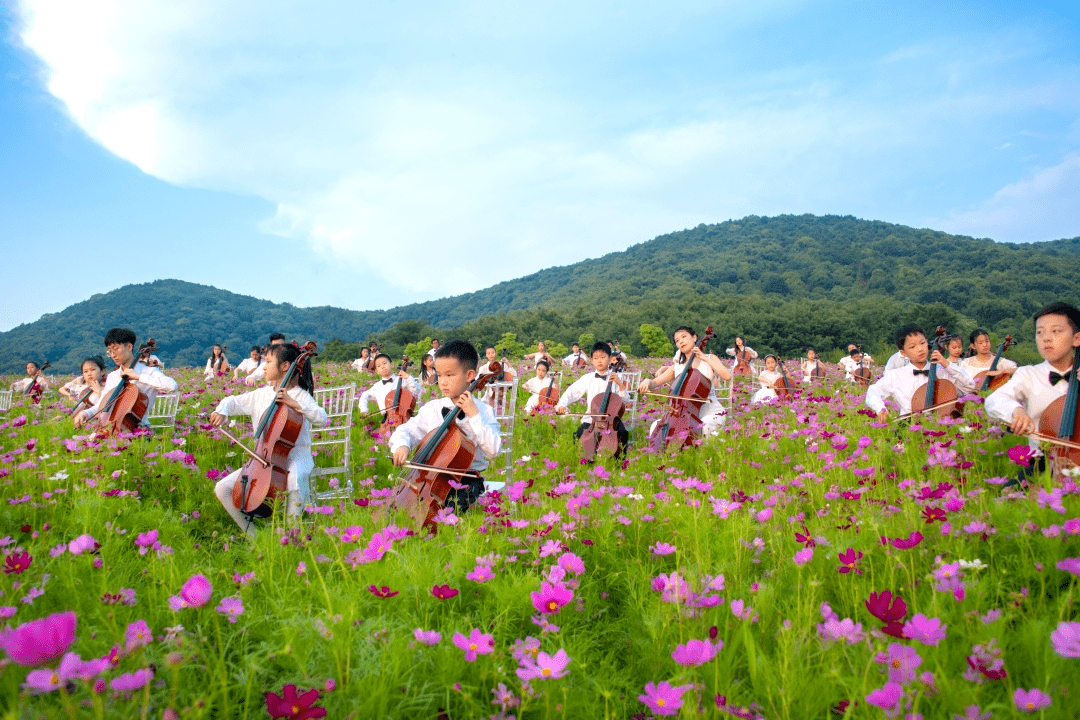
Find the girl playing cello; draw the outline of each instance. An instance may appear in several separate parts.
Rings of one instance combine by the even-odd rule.
[[[996,369],[990,369],[995,357],[992,351],[992,345],[988,334],[983,328],[977,328],[970,335],[970,343],[974,348],[976,354],[961,361],[961,365],[965,367],[973,377],[984,372],[991,378],[1003,375],[1012,376],[1018,369],[1017,363],[1004,357],[999,357]]]
[[[763,403],[778,397],[778,394],[774,386],[777,380],[781,379],[782,375],[778,370],[778,358],[774,355],[770,354],[765,356],[765,369],[757,376],[760,383],[760,388],[753,396],[751,402],[753,404]]]
[[[101,396],[105,365],[104,359],[100,355],[84,359],[81,368],[81,376],[70,381],[58,390],[61,395],[71,401],[80,401],[75,409],[96,405]]]
[[[225,356],[223,347],[219,344],[215,344],[212,349],[212,355],[208,358],[204,372],[204,379],[209,380],[215,376],[219,376],[227,373],[230,368],[228,361]]]
[[[726,412],[716,395],[717,378],[725,383],[732,379],[732,372],[719,357],[710,353],[704,353],[698,346],[698,337],[691,327],[682,326],[673,333],[673,341],[678,349],[673,359],[673,365],[663,368],[654,379],[643,379],[638,386],[639,392],[648,393],[659,387],[669,384],[682,373],[688,361],[708,380],[712,383],[712,387],[700,413],[703,432],[714,433],[725,422]],[[656,423],[650,429],[649,435],[653,433]]]
[[[264,414],[272,407],[275,400],[301,413],[304,419],[298,438],[288,456],[287,513],[291,518],[299,515],[310,494],[308,478],[314,467],[311,450],[311,427],[324,425],[328,417],[322,407],[317,404],[312,396],[314,385],[309,363],[305,363],[302,373],[296,373],[286,388],[276,389],[302,351],[294,345],[282,344],[270,347],[265,364],[265,377],[271,384],[241,395],[224,397],[210,416],[210,423],[216,427],[222,426],[231,415],[249,415],[254,426],[258,426]],[[215,494],[227,512],[241,529],[250,536],[256,535],[249,519],[233,502],[233,490],[243,471],[242,467],[216,483]]]

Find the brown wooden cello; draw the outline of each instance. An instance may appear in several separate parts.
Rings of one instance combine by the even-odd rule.
[[[658,422],[649,438],[650,449],[656,453],[678,438],[682,438],[680,447],[689,446],[700,432],[701,425],[700,412],[703,405],[708,401],[713,384],[692,364],[693,357],[687,357],[682,371],[673,384],[668,409]],[[713,327],[708,326],[696,347],[702,350],[715,335]]]
[[[384,399],[385,417],[379,431],[380,435],[387,437],[392,434],[395,428],[407,422],[414,414],[418,400],[413,394],[409,387],[404,386],[404,379],[398,374],[394,390],[387,393]],[[405,355],[398,369],[398,373],[406,372],[410,366],[409,356]]]
[[[615,371],[609,370],[605,392],[597,395],[590,404],[589,411],[591,422],[582,434],[583,458],[586,462],[593,462],[598,451],[602,450],[611,452],[615,458],[619,458],[622,452],[622,447],[618,437],[617,429],[621,424],[625,406],[619,394],[613,391]]]
[[[854,373],[854,377],[855,381],[860,387],[865,388],[869,387],[872,375],[870,366],[862,349],[862,345],[858,345],[857,350],[860,357],[859,364]]]
[[[781,377],[774,382],[773,387],[776,392],[779,399],[787,399],[793,391],[793,385],[786,373],[783,362],[777,357],[777,364]]]
[[[957,402],[958,394],[957,389],[951,381],[938,377],[939,363],[932,361],[928,356],[927,384],[918,387],[914,392],[911,401],[912,415],[928,412],[934,412],[939,417],[959,417],[963,407]],[[936,329],[934,342],[930,350],[936,350],[943,355],[947,337],[946,330],[940,326]]]
[[[749,362],[750,358],[749,352],[746,350],[744,341],[740,338],[736,338],[735,345],[735,356],[736,364],[732,371],[733,375],[753,376],[753,370]]]
[[[407,473],[400,481],[389,501],[389,507],[403,510],[413,518],[417,528],[427,528],[432,534],[438,530],[434,518],[443,507],[452,507],[463,513],[482,491],[482,480],[477,472],[469,470],[476,453],[475,445],[458,426],[456,421],[464,416],[464,411],[455,405],[444,410],[444,419],[440,426],[429,432],[420,442],[410,462],[406,463]],[[465,392],[473,394],[501,376],[502,366],[497,362],[492,362],[484,373],[476,376]],[[463,489],[453,487],[452,483],[468,486]]]
[[[557,404],[560,394],[560,387],[554,382],[559,372],[549,370],[548,376],[550,377],[548,385],[542,388],[538,394],[538,401],[533,410],[533,415],[542,408],[549,407],[553,407]]]
[[[101,410],[102,418],[101,422],[107,428],[103,434],[107,435],[116,434],[120,432],[134,432],[141,426],[149,405],[149,399],[128,376],[122,374],[119,382]],[[125,370],[124,366],[118,366],[121,371]],[[133,360],[132,367],[138,362]]]
[[[1003,353],[1014,343],[1011,335],[1007,335],[1005,339],[1000,345],[988,370],[981,371],[975,375],[975,379],[976,385],[980,391],[992,391],[996,390],[1008,382],[1011,376],[1007,373],[991,376],[989,373],[996,371]]]
[[[50,361],[45,361],[38,369],[25,391],[25,395],[30,396],[34,403],[39,403],[44,391],[44,387],[39,384],[38,380],[42,375],[43,371],[51,367]]]

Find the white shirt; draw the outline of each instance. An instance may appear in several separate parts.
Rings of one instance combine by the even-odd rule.
[[[851,356],[843,356],[838,363],[845,372],[847,380],[854,381],[854,372],[860,367],[860,363],[852,358]],[[870,366],[868,362],[866,366]]]
[[[522,388],[529,392],[530,396],[526,402],[525,409],[527,411],[531,410],[539,404],[539,392],[547,387],[552,380],[550,376],[546,376],[542,379],[534,376],[524,381]]]
[[[866,394],[865,405],[876,413],[885,409],[885,399],[892,399],[898,407],[900,414],[905,415],[911,413],[911,399],[914,392],[928,381],[927,376],[914,374],[915,367],[907,366],[885,372],[881,379],[869,386]],[[950,363],[948,368],[939,366],[937,372],[939,378],[948,380],[957,386],[958,394],[964,394],[962,387],[971,386],[970,376],[956,363]],[[928,371],[931,363],[926,363],[923,369]]]
[[[975,356],[962,359],[960,364],[967,369],[973,377],[980,372],[988,371],[993,361],[993,355],[984,363]],[[1018,365],[1013,361],[1004,357],[1000,357],[998,363],[996,370],[1005,371],[1009,371],[1017,369]]]
[[[707,362],[699,361],[694,366],[712,385],[707,401],[701,408],[699,417],[705,425],[705,421],[713,416],[719,414],[727,414],[716,395],[717,384],[724,381],[717,377],[712,368]],[[685,367],[685,362],[681,352],[675,352],[672,368],[674,372],[674,376],[670,386],[673,390],[676,382]]]
[[[158,368],[152,368],[140,362],[134,365],[132,369],[138,373],[138,379],[134,382],[138,389],[147,396],[147,414],[152,407],[158,394],[167,394],[177,390],[177,382],[172,378],[163,374]],[[109,373],[106,377],[102,392],[97,402],[87,412],[88,418],[98,414],[114,390],[121,383],[121,370],[117,368]],[[145,415],[140,420],[145,421]]]
[[[211,378],[214,374],[214,369],[215,359],[211,356],[207,361],[204,371],[204,378]],[[221,359],[221,367],[228,367],[228,362],[226,357],[222,354]]]
[[[405,379],[393,374],[389,379],[385,380],[380,379],[358,397],[358,408],[362,411],[366,411],[370,402],[375,401],[380,411],[385,411],[392,400],[397,387],[397,381],[401,380],[401,389],[407,389],[412,393],[414,398],[419,399],[420,395],[419,382],[414,378]]]
[[[590,372],[577,380],[566,389],[559,399],[556,408],[561,407],[566,408],[571,404],[585,398],[587,405],[591,406],[593,400],[597,395],[601,395],[606,391],[609,373],[597,378],[597,372]],[[625,404],[629,398],[628,392],[620,389],[613,382],[612,387],[613,394],[617,394]],[[585,424],[592,424],[593,418],[589,416],[584,416],[581,421]],[[617,379],[622,380],[622,376],[616,374]]]
[[[478,451],[475,455],[469,469],[481,472],[487,468],[489,459],[493,459],[500,453],[502,448],[499,425],[490,406],[482,402],[474,402],[479,412],[471,418],[463,415],[456,420],[456,424],[469,439],[473,441]],[[391,454],[399,447],[415,449],[427,433],[441,426],[444,419],[442,411],[444,407],[452,411],[458,409],[449,398],[444,397],[424,403],[418,413],[407,422],[397,427],[391,436],[389,443]]]
[[[12,383],[11,390],[16,393],[25,393],[35,378],[25,377]],[[48,389],[51,386],[43,374],[37,378],[38,387],[42,390]]]
[[[818,366],[819,361],[807,359],[801,364],[801,368],[806,376],[811,376],[812,374]],[[822,363],[821,368],[822,372],[827,372],[827,368]]]
[[[762,389],[774,389],[775,382],[783,376],[779,371],[764,369],[758,376]]]
[[[755,350],[745,345],[743,349],[747,355],[750,359],[754,359],[758,358],[758,354]],[[733,347],[726,349],[726,354],[732,357],[736,357],[737,350]]]
[[[1037,427],[1045,410],[1054,400],[1065,395],[1069,384],[1063,380],[1054,385],[1050,385],[1049,376],[1050,371],[1058,372],[1046,360],[1037,365],[1019,367],[1006,384],[986,397],[985,407],[989,416],[1005,422],[1011,422],[1014,411],[1022,406]]]
[[[265,362],[262,362],[258,367],[247,376],[244,381],[248,386],[253,386],[265,379]]]
[[[63,386],[61,389],[71,394],[77,400],[83,392],[90,388],[90,385],[84,381],[81,376],[70,381]],[[100,393],[96,392],[92,392],[88,397],[89,405],[92,406],[97,403],[100,397]]]
[[[891,356],[887,362],[885,368],[885,372],[895,369],[907,366],[911,363],[899,350]]]
[[[249,373],[259,367],[261,364],[261,360],[254,360],[249,357],[243,360],[236,368],[236,372],[241,373]]]
[[[241,395],[227,396],[220,401],[214,412],[225,416],[240,415],[247,415],[251,417],[253,430],[258,428],[263,416],[272,405],[277,393],[276,387],[266,386]],[[311,448],[311,425],[319,427],[325,425],[327,418],[326,412],[307,391],[297,386],[286,392],[300,404],[304,420],[297,440],[290,452],[290,457],[298,451],[305,452],[310,456]]]
[[[583,353],[579,352],[580,353],[572,353],[564,358],[562,361],[562,365],[567,366],[572,366],[576,361],[578,357],[588,365],[588,359]]]

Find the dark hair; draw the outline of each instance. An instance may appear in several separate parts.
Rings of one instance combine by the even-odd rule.
[[[222,356],[224,356],[224,346],[219,343],[216,343],[212,346],[211,351],[211,357],[215,356],[214,355],[214,348],[221,348],[222,352],[221,353]]]
[[[435,352],[435,359],[446,358],[452,358],[459,362],[466,371],[470,369],[476,371],[479,360],[479,356],[475,348],[470,342],[460,339],[453,339],[445,343]]]
[[[137,341],[136,334],[131,330],[120,328],[112,328],[105,334],[104,343],[106,347],[112,344],[130,344],[134,347]]]
[[[542,365],[546,370],[550,370],[550,368],[549,363],[545,360],[541,360],[536,363],[537,368],[538,367]]]
[[[1033,315],[1033,322],[1037,323],[1037,319],[1050,314],[1062,315],[1066,317],[1074,333],[1080,331],[1080,311],[1074,306],[1064,302],[1056,301],[1046,305]]]
[[[40,369],[40,365],[35,361],[31,360],[29,360],[25,363],[28,365],[33,365],[36,369]]]
[[[496,350],[495,346],[493,345],[486,345],[484,348],[486,354],[486,350],[489,349]]]
[[[856,355],[862,354],[862,353],[861,349],[857,346],[856,346],[849,351],[849,357],[853,357]]]
[[[807,347],[806,350],[806,352],[812,352],[810,351],[816,352],[815,348],[811,347]]]
[[[253,345],[250,349],[249,352],[253,352],[252,351],[261,353],[262,349],[258,346]]]
[[[381,358],[386,358],[388,362],[392,365],[393,361],[389,355],[385,353],[379,353],[375,355],[373,362],[377,362]]]
[[[578,347],[580,350],[580,343],[576,342],[574,342],[571,347]]]
[[[898,349],[903,349],[906,340],[909,336],[916,335],[921,335],[926,336],[925,332],[917,323],[908,323],[898,328],[895,337],[895,342]]]
[[[273,344],[275,340],[280,340],[285,341],[285,336],[281,333],[273,333],[269,335],[269,344]]]
[[[590,356],[598,351],[602,352],[606,355],[610,357],[612,355],[612,351],[607,342],[599,341],[594,343],[590,351]]]
[[[101,355],[97,355],[84,358],[84,360],[80,364],[80,372],[84,365],[88,362],[95,364],[100,370],[104,371],[106,368],[106,364],[103,357]]]
[[[771,357],[779,366],[779,359],[776,355],[772,354],[767,354],[764,359],[766,360]]]
[[[293,345],[286,343],[272,346],[269,352],[274,357],[277,362],[285,362],[292,363],[301,355],[301,350]],[[299,377],[298,383],[300,387],[310,393],[314,393],[314,382],[311,367],[310,357],[308,358]]]
[[[969,345],[974,345],[974,344],[980,336],[986,335],[989,338],[988,332],[982,328],[975,328],[969,335]]]
[[[696,337],[697,335],[695,331],[689,326],[684,325],[675,329],[675,331],[671,334],[674,339],[674,335],[681,331],[685,331],[690,335]]]

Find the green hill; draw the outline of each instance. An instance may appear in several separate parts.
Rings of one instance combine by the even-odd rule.
[[[443,335],[460,333],[478,342],[494,342],[506,331],[529,343],[539,338],[568,343],[589,332],[598,338],[616,337],[642,354],[637,328],[644,322],[660,325],[668,334],[679,324],[716,325],[721,343],[741,333],[758,349],[795,355],[807,345],[829,350],[851,341],[881,347],[897,324],[910,319],[967,333],[976,323],[1002,335],[1008,332],[1030,340],[1030,315],[1049,299],[1080,300],[1080,238],[1030,244],[1007,244],[851,217],[784,216],[752,217],[670,233],[596,259],[548,269],[469,294],[380,311],[359,312],[330,307],[303,308],[261,300],[206,286],[172,280],[126,286],[0,334],[0,372],[18,372],[27,358],[49,359],[58,370],[73,371],[81,357],[101,351],[102,332],[117,324],[158,340],[166,364],[202,364],[213,342],[226,342],[235,361],[274,330],[323,345],[335,337],[350,343],[377,336],[392,351],[441,327]],[[339,353],[352,352],[336,343]]]

